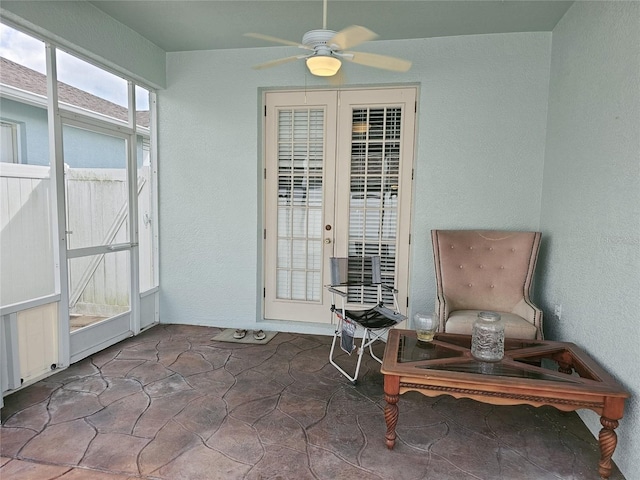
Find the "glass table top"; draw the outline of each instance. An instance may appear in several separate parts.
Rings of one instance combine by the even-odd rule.
[[[489,396],[512,395],[530,395],[532,391],[538,395],[555,397],[578,402],[584,401],[585,396],[595,398],[594,402],[602,402],[602,396],[627,398],[629,395],[614,378],[578,346],[570,342],[539,340],[505,339],[505,357],[498,362],[489,363],[475,360],[471,353],[471,336],[437,332],[433,341],[424,343],[417,340],[415,330],[391,329],[388,334],[381,371],[385,378],[385,389],[400,385],[407,391],[414,389],[435,392],[454,390],[478,392],[491,392]]]
[[[541,353],[535,354],[536,347],[544,347],[544,342],[516,340],[506,339],[505,344],[505,357],[503,361],[491,363],[479,361],[470,356],[471,337],[462,335],[439,335],[431,342],[424,342],[418,341],[415,335],[400,335],[397,359],[397,364],[412,364],[416,369],[491,375],[496,376],[565,382],[572,383],[581,377],[575,372],[568,374],[559,372],[560,365],[553,359],[568,353],[561,348],[555,351],[546,349]],[[521,351],[526,352],[520,357],[513,354]]]

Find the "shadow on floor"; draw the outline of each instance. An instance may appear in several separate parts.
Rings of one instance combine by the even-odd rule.
[[[400,397],[397,447],[391,451],[386,448],[382,377],[377,363],[365,355],[358,385],[353,386],[327,362],[331,337],[278,333],[266,346],[212,342],[221,329],[195,326],[160,325],[96,354],[48,378],[6,397],[0,433],[0,476],[3,480],[88,479],[102,480],[149,479],[184,480],[241,479],[362,479],[507,480],[598,479],[599,444],[575,413],[562,413],[551,407],[493,406],[447,396],[428,398],[412,391]],[[624,478],[615,466],[611,480]],[[344,355],[339,360],[346,363],[355,359]],[[382,356],[383,343],[375,349]]]

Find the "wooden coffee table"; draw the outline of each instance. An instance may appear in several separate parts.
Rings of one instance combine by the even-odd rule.
[[[418,342],[414,330],[393,329],[389,331],[381,372],[384,376],[384,389],[386,404],[384,412],[387,427],[386,442],[389,449],[394,448],[399,410],[397,405],[400,395],[409,391],[416,391],[431,397],[446,394],[458,398],[469,398],[482,402],[497,405],[527,404],[534,406],[550,405],[564,411],[590,409],[600,414],[602,429],[598,435],[601,454],[598,472],[604,478],[608,478],[612,468],[611,458],[617,443],[617,436],[614,430],[623,416],[624,400],[630,396],[609,374],[574,344],[562,342],[507,339],[505,343],[505,356],[500,362],[490,363],[476,361],[470,354],[471,336],[439,333],[431,343]]]

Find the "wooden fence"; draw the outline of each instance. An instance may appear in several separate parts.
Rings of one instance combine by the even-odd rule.
[[[55,290],[51,228],[51,215],[49,167],[10,164],[1,163],[0,170],[0,305],[7,305],[52,294]]]
[[[1,165],[0,172],[1,265],[0,299],[2,306],[54,293],[54,274],[51,229],[51,214],[49,168],[24,165]],[[65,175],[67,211],[68,244],[71,249],[99,245],[126,243],[131,241],[128,222],[127,185],[124,171],[108,169],[78,169],[66,168]],[[129,309],[130,279],[129,254],[126,250],[112,253],[71,259],[69,265],[71,312],[85,315],[110,316]],[[143,290],[153,285],[152,254],[151,201],[149,167],[138,169],[139,233],[141,286]]]

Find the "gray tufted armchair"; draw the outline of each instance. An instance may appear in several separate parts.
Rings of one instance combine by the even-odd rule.
[[[450,333],[471,334],[473,323],[479,311],[494,311],[500,313],[506,325],[505,336],[510,338],[543,339],[542,311],[530,301],[530,291],[538,254],[541,236],[541,232],[530,232],[463,230],[432,230],[432,239],[437,288],[436,309],[440,319],[440,331]]]

